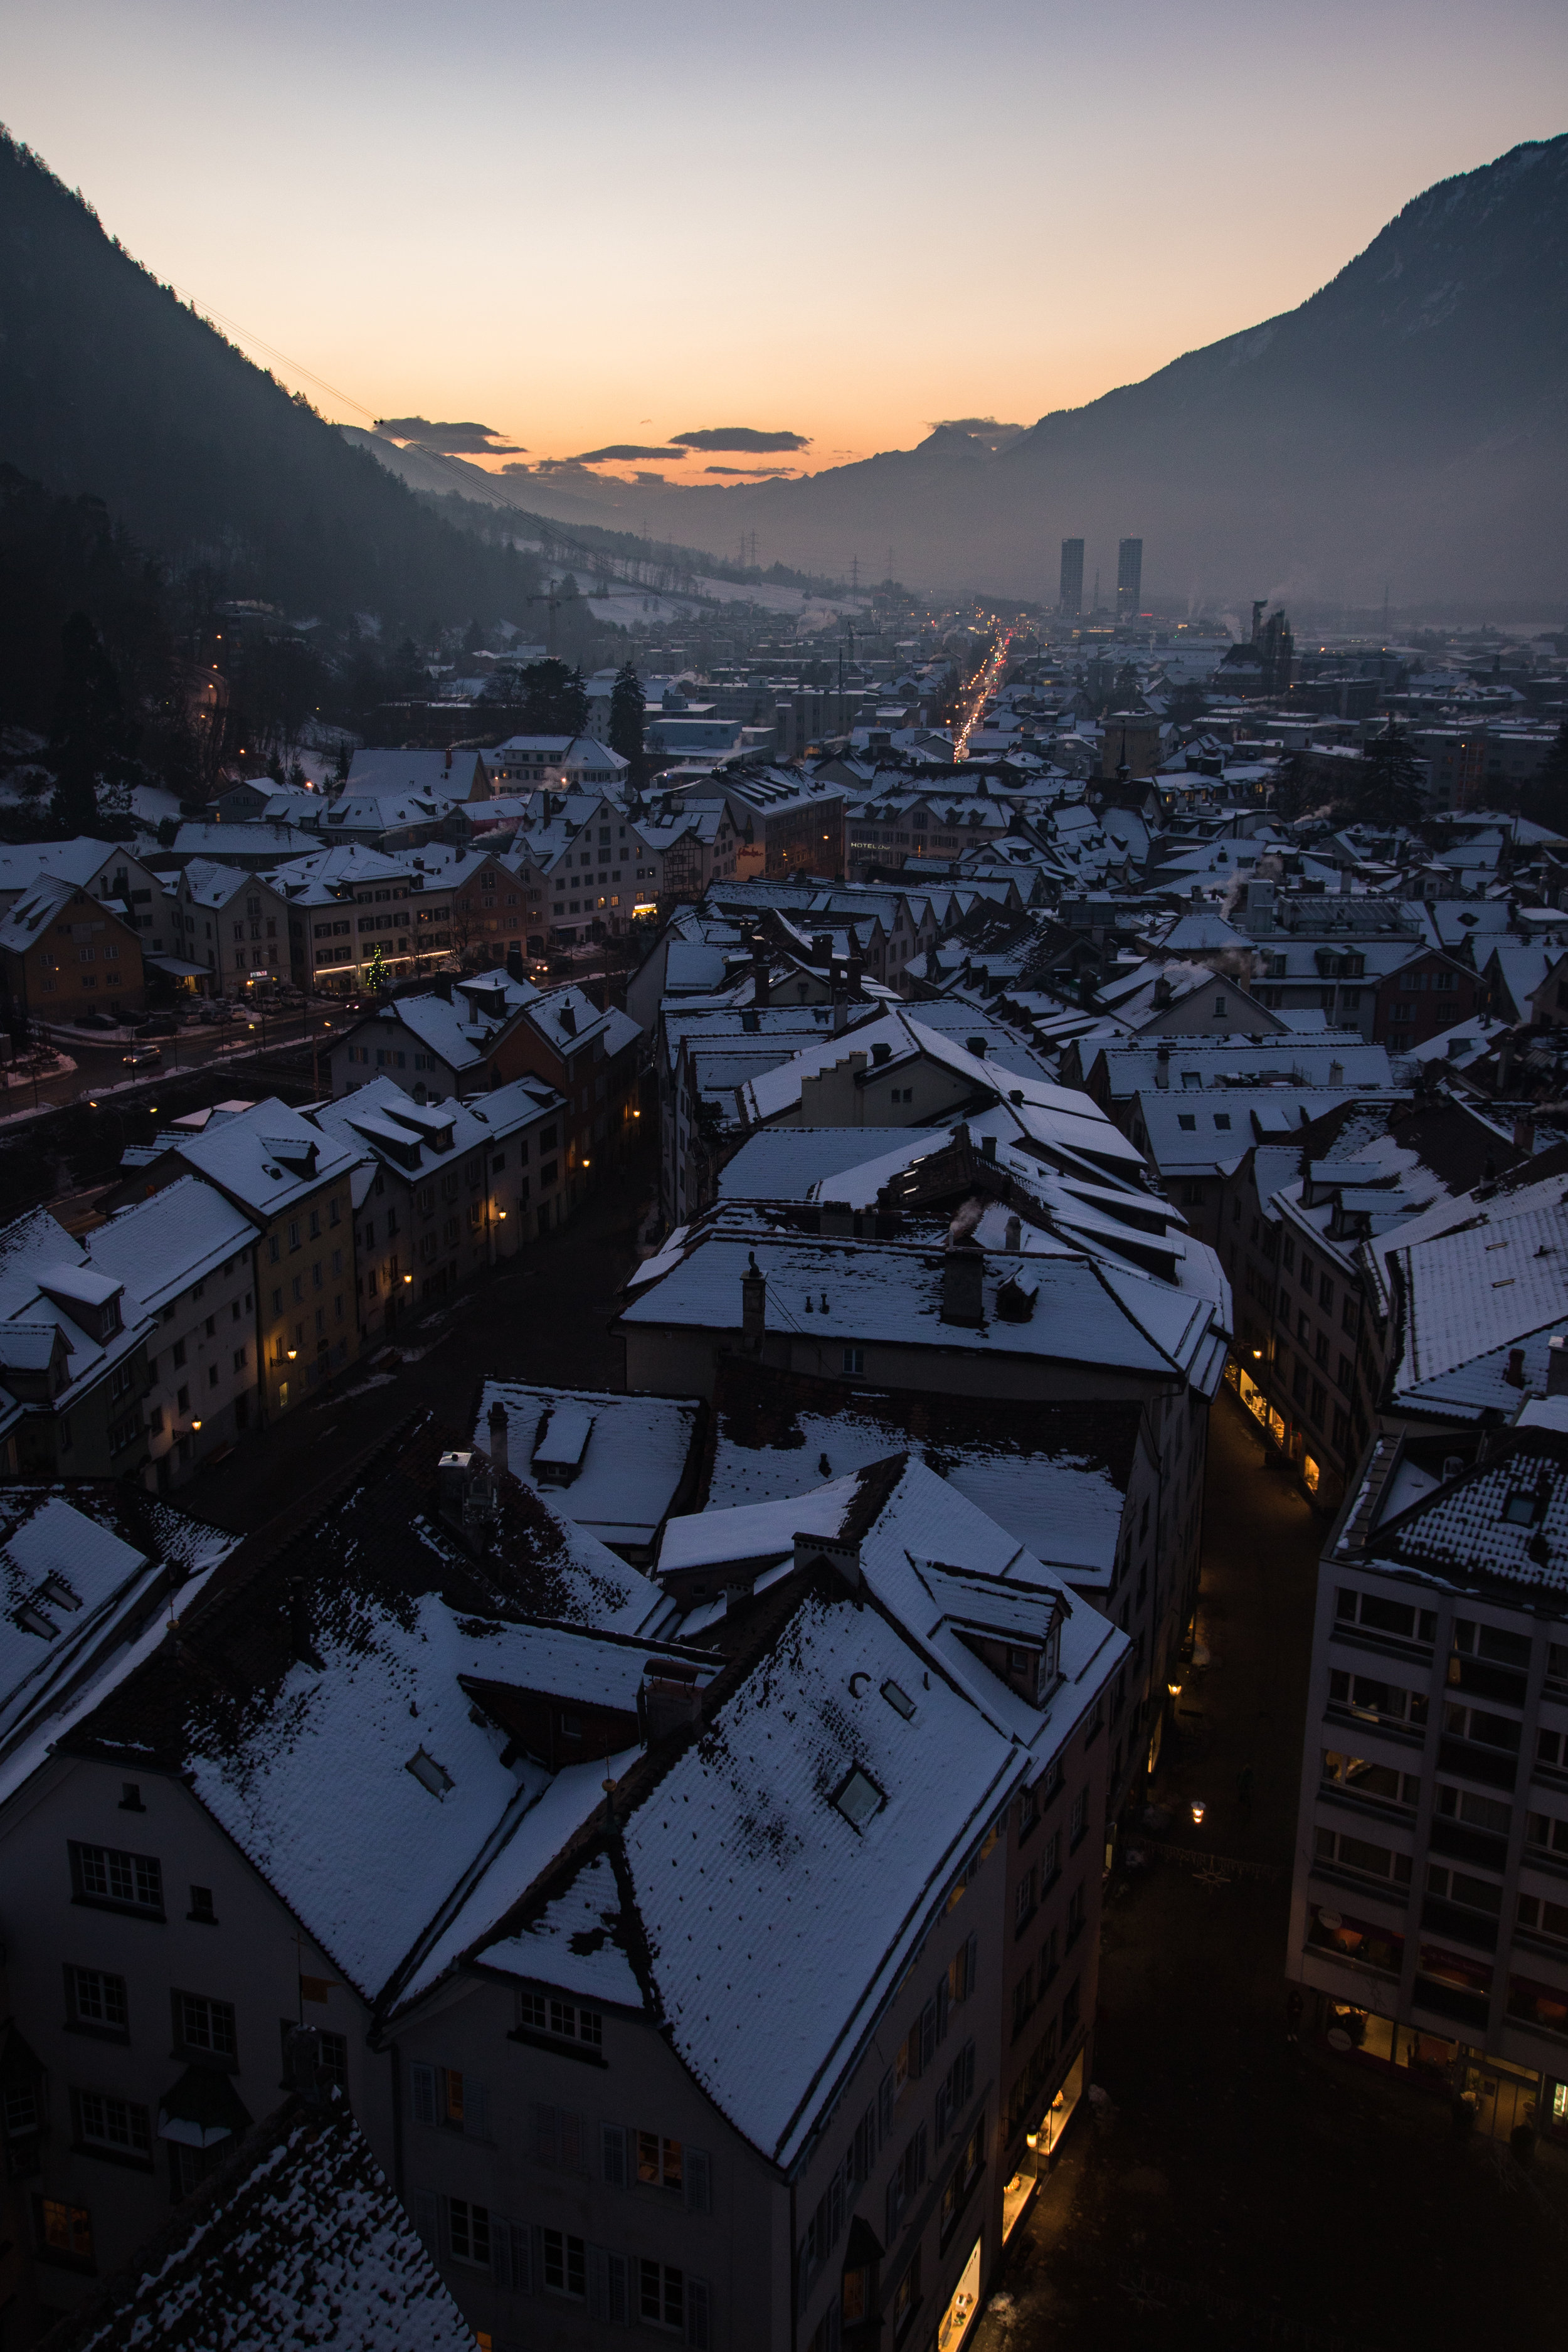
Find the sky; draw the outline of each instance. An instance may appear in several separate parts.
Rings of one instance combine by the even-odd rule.
[[[1568,126],[1568,49],[1559,0],[1322,0],[1309,15],[1227,0],[997,1],[983,12],[930,0],[795,0],[787,11],[752,0],[7,0],[0,17],[0,101],[8,127],[93,204],[107,229],[331,417],[479,421],[524,451],[514,466],[729,425],[805,436],[809,446],[784,461],[710,450],[670,461],[669,476],[700,480],[707,465],[825,467],[917,442],[937,419],[986,415],[1028,424],[1301,301],[1426,185]]]

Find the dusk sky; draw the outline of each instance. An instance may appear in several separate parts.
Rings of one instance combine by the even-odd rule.
[[[1304,18],[1229,0],[1133,0],[1113,11],[1005,0],[987,10],[801,0],[784,14],[741,0],[584,6],[331,0],[9,0],[0,34],[5,117],[142,261],[377,415],[484,421],[539,458],[731,423],[808,435],[810,468],[916,441],[932,419],[983,415],[1031,423],[1304,299],[1426,184],[1564,127],[1568,76],[1561,0],[1327,0]],[[345,423],[367,416],[277,366]],[[711,452],[671,469],[696,479]]]

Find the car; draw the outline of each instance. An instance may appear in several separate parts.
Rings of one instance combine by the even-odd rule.
[[[140,1038],[173,1037],[177,1032],[177,1021],[174,1013],[154,1013],[147,1016],[133,1034]]]
[[[122,1065],[129,1069],[162,1068],[163,1056],[161,1046],[154,1045],[136,1047],[122,1055]]]

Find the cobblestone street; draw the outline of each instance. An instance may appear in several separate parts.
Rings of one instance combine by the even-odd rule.
[[[974,2352],[1034,2352],[1034,2347],[1298,2347],[1304,2352],[1385,2352],[1556,2338],[1568,2266],[1568,2158],[1543,2144],[1527,2167],[1493,2140],[1456,2135],[1446,2101],[1313,2045],[1298,2052],[1287,2040],[1283,1968],[1313,1587],[1322,1527],[1280,1471],[1266,1467],[1248,1417],[1225,1394],[1213,1413],[1199,1636],[1212,1662],[1186,1683],[1155,1785],[1173,1819],[1164,1852],[1141,1880],[1119,1874],[1107,1901],[1096,2078],[1109,2096],[1098,2116],[1080,2106],[1059,2164],[1024,2223],[974,2339]],[[1201,1830],[1190,1821],[1193,1796],[1207,1807]],[[1227,1858],[1209,1866],[1177,1847]],[[1249,1804],[1237,1779],[1252,1768]]]

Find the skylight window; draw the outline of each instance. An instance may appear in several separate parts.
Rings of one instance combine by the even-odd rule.
[[[456,1785],[447,1771],[421,1747],[407,1762],[405,1769],[416,1778],[425,1789],[439,1800]]]
[[[905,1720],[911,1719],[916,1710],[914,1703],[896,1681],[889,1679],[883,1682],[880,1686],[881,1696]]]
[[[858,1831],[885,1803],[884,1794],[862,1769],[855,1767],[835,1794],[832,1801],[852,1826]]]
[[[1519,1526],[1531,1526],[1537,1513],[1533,1496],[1525,1492],[1516,1492],[1509,1496],[1504,1504],[1502,1516],[1505,1523]]]
[[[1214,1123],[1216,1129],[1225,1130],[1229,1130],[1231,1127],[1231,1115],[1227,1113],[1215,1114]]]
[[[1195,1131],[1195,1115],[1190,1114],[1178,1114],[1178,1126],[1181,1130],[1190,1132]]]

